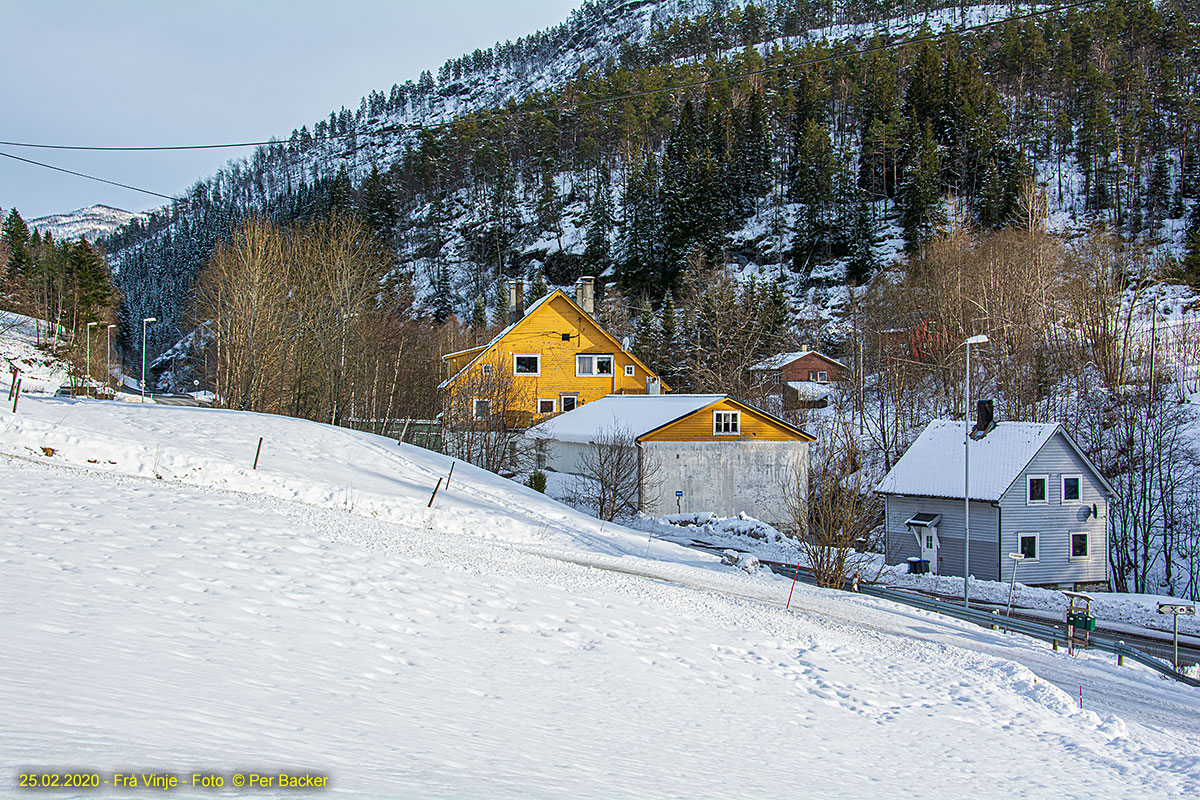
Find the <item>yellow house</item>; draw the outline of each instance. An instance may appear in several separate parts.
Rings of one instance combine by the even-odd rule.
[[[629,506],[648,515],[710,512],[726,518],[744,512],[775,525],[794,526],[795,499],[807,497],[808,447],[815,437],[767,412],[725,395],[684,394],[664,396],[611,396],[542,422],[527,432],[536,445],[537,467],[568,473],[587,474],[597,462],[599,449],[628,448],[630,464],[636,464],[636,483],[630,484]]]
[[[459,410],[446,423],[503,418],[509,426],[526,427],[537,418],[569,410],[608,395],[657,393],[670,390],[654,373],[592,318],[591,278],[584,278],[577,286],[577,300],[557,289],[533,303],[522,315],[520,288],[510,286],[510,302],[517,318],[488,344],[444,355],[449,377],[438,387],[446,392],[448,407]]]

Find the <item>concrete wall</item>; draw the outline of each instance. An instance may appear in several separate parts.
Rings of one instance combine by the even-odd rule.
[[[938,574],[960,576],[964,574],[965,547],[964,542],[965,508],[962,499],[930,498],[892,495],[887,497],[886,530],[886,557],[889,564],[901,563],[910,556],[920,557],[921,553],[915,538],[904,523],[918,513],[942,514],[942,519],[938,526],[938,540],[941,545],[938,552]],[[992,503],[972,500],[970,511],[971,539],[971,574],[978,579],[999,580],[999,539],[1000,511]]]
[[[1107,538],[1107,505],[1103,487],[1062,435],[1058,433],[1047,442],[1000,500],[1002,512],[1002,577],[1009,580],[1013,563],[1005,554],[1018,551],[1018,538],[1021,533],[1038,533],[1038,560],[1023,560],[1018,567],[1017,579],[1026,584],[1067,584],[1108,581]],[[1027,475],[1047,475],[1047,504],[1028,505],[1027,500]],[[1085,559],[1071,559],[1070,554],[1070,535],[1073,531],[1089,533],[1090,555]],[[1062,474],[1082,476],[1080,501],[1062,501]],[[1094,503],[1099,517],[1090,515]]]
[[[654,516],[677,513],[676,491],[684,491],[677,508],[685,512],[711,512],[723,517],[734,516],[742,512],[772,524],[790,524],[784,495],[785,487],[794,477],[799,467],[803,492],[807,494],[808,442],[786,441],[691,442],[660,441],[642,443],[643,464],[655,467],[644,471],[642,512]]]

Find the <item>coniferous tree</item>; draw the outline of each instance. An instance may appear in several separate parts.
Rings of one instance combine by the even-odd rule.
[[[4,220],[3,227],[0,235],[10,251],[7,266],[8,272],[18,274],[27,270],[32,264],[29,246],[30,240],[30,233],[27,225],[14,206]]]
[[[932,123],[925,121],[915,136],[906,155],[904,176],[900,189],[901,220],[907,249],[914,253],[923,246],[946,219],[941,205],[940,168],[941,163],[938,145],[933,136]]]
[[[609,266],[611,259],[611,247],[610,240],[613,223],[612,201],[609,172],[606,166],[601,166],[597,171],[596,185],[588,212],[584,251],[582,260],[585,268],[590,274],[597,275],[603,273]]]

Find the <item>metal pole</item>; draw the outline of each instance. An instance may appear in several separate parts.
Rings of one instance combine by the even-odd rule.
[[[1174,625],[1173,626],[1174,654],[1174,659],[1173,663],[1177,671],[1179,668],[1178,641],[1178,614],[1173,614]]]
[[[966,345],[966,365],[964,407],[964,518],[964,608],[969,610],[969,583],[970,579],[969,556],[969,505],[970,501],[969,492],[969,470],[970,416],[969,410],[970,390],[970,341]]]
[[[84,393],[86,398],[88,390],[87,384],[90,380],[90,331],[96,324],[94,321],[86,324],[86,336],[85,371],[85,389]]]
[[[110,388],[111,380],[111,329],[116,326],[110,323],[106,329],[107,334],[106,355],[106,375],[105,386]],[[115,399],[115,394],[113,396]]]
[[[1015,586],[1015,573],[1016,575],[1018,561],[1014,560],[1013,565],[1012,574],[1010,580],[1010,589],[1008,597],[1007,611],[1006,616],[1011,618],[1011,612],[1014,588]]]
[[[145,395],[145,357],[146,341],[147,321],[143,318],[143,332],[141,354],[141,378],[140,382],[141,396],[142,403],[144,403]],[[968,361],[969,359],[969,348],[968,350]]]

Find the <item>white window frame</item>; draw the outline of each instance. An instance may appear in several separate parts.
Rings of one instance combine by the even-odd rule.
[[[480,369],[481,375],[486,376],[491,376],[493,372],[493,365],[489,363],[484,363],[480,365]]]
[[[513,354],[513,375],[522,377],[526,376],[533,377],[540,376],[541,354]],[[517,366],[517,359],[521,358],[532,358],[536,360],[537,369],[532,372],[524,371],[518,371]]]
[[[635,377],[635,365],[624,365],[624,377]]]
[[[1060,480],[1060,504],[1083,504],[1083,487],[1082,476],[1079,474],[1062,474]],[[1078,482],[1078,496],[1073,500],[1066,499],[1065,484],[1067,479],[1076,479]]]
[[[1092,557],[1091,542],[1090,532],[1085,531],[1069,531],[1068,552],[1070,561],[1075,562],[1089,561]],[[1086,553],[1081,556],[1074,555],[1074,538],[1077,536],[1084,536],[1087,544]]]
[[[576,377],[592,377],[609,378],[613,377],[615,368],[615,360],[613,354],[576,354]],[[607,359],[611,369],[606,373],[602,373],[598,371],[598,365],[601,359]],[[591,372],[584,372],[580,371],[580,366],[585,360],[590,364]]]
[[[713,436],[741,436],[740,421],[740,411],[719,409],[713,411]],[[726,425],[722,423],[722,417],[728,417],[727,424],[731,424],[733,430],[720,430]]]
[[[477,420],[488,420],[492,418],[492,402],[491,398],[472,398],[472,419]],[[487,403],[487,415],[479,415],[479,403]]]
[[[828,371],[820,371],[817,373],[818,377],[818,382],[823,383],[828,383]]]
[[[1048,474],[1026,474],[1026,504],[1031,506],[1034,505],[1047,505],[1049,502],[1049,478]],[[1030,490],[1031,482],[1038,479],[1042,480],[1044,488],[1044,497],[1040,500],[1032,500]]]
[[[537,398],[535,402],[535,409],[538,414],[551,414],[556,412],[557,408],[557,402],[555,398]],[[549,403],[550,407],[549,410],[543,410],[542,405],[544,403]]]
[[[1040,544],[1040,533],[1034,532],[1019,532],[1017,535],[1017,552],[1023,553],[1021,546],[1022,539],[1032,537],[1035,541],[1035,557],[1031,558],[1026,557],[1022,563],[1029,562],[1039,562],[1041,553]]]
[[[817,382],[818,372],[814,370],[810,370],[808,374],[808,382]]]
[[[559,408],[564,412],[566,412],[578,408],[580,404],[579,399],[577,394],[560,394],[559,399]],[[571,409],[566,409],[566,402],[568,399],[574,402]]]

